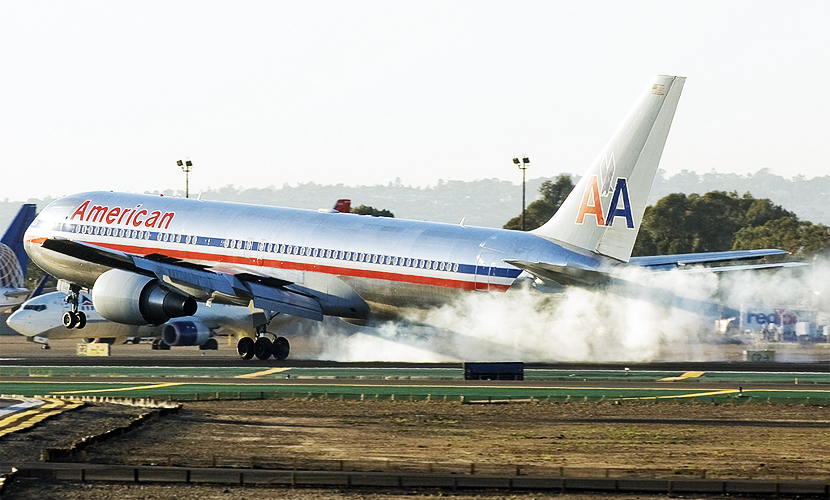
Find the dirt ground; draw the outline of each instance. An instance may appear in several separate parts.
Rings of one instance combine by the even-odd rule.
[[[799,478],[826,479],[830,473],[830,412],[826,407],[785,405],[652,404],[570,403],[463,405],[458,403],[313,400],[186,402],[180,412],[148,423],[125,435],[87,448],[88,460],[93,463],[198,466],[366,470],[411,470],[465,473],[515,473],[517,465],[521,474],[561,474],[592,475],[608,473],[614,476],[665,476],[747,478]],[[124,424],[144,410],[105,404],[92,404],[48,420],[30,430],[0,438],[0,462],[38,461],[41,448],[66,446],[84,436]],[[193,486],[181,486],[182,491],[171,496],[167,486],[137,485],[74,485],[19,481],[2,498],[50,498],[49,488],[62,488],[62,498],[200,498]],[[401,492],[343,492],[343,498],[398,498]],[[331,491],[299,490],[284,498],[334,498]],[[215,488],[208,497],[246,498],[239,488]],[[270,498],[264,489],[255,498]]]
[[[327,489],[299,488],[272,488],[260,487],[173,485],[143,484],[113,484],[109,485],[56,482],[20,483],[15,485],[1,498],[19,500],[48,500],[52,499],[81,500],[203,500],[207,499],[216,500],[374,500],[427,499],[470,500],[484,499],[491,500],[593,500],[606,499],[610,495],[545,493],[480,492],[456,494],[438,491],[385,490],[381,491],[353,489],[346,491]],[[667,500],[667,496],[649,495],[621,495],[612,495],[622,500]],[[735,496],[723,497],[735,500]]]

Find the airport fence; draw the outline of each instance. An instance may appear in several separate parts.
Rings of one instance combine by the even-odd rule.
[[[606,391],[587,394],[583,392],[536,394],[504,394],[488,395],[480,391],[468,393],[424,393],[407,391],[403,392],[349,392],[286,390],[282,388],[278,390],[251,390],[186,392],[158,394],[156,398],[174,401],[244,400],[265,399],[328,399],[344,401],[445,402],[472,404],[547,403],[598,403],[605,402],[617,404],[639,403],[646,404],[693,404],[698,403],[733,404],[767,404],[830,405],[830,392],[822,394],[818,391],[806,394],[769,391],[752,395],[745,393],[701,394],[680,394],[648,397],[610,394]]]
[[[162,467],[299,471],[416,474],[433,474],[479,476],[509,476],[559,478],[608,478],[617,479],[640,478],[701,479],[728,479],[767,480],[782,479],[781,475],[770,472],[760,471],[740,477],[731,472],[695,467],[659,467],[643,468],[621,467],[576,467],[554,462],[546,464],[506,463],[458,461],[429,461],[397,460],[384,458],[347,460],[343,459],[320,459],[305,455],[283,456],[238,456],[220,455],[196,456],[190,453],[159,455],[124,455],[120,464],[112,460],[111,465],[138,467]],[[804,480],[828,480],[828,470],[802,469],[787,479]],[[87,463],[87,453],[75,454],[75,463]],[[43,462],[65,462],[64,457],[53,457]]]
[[[24,464],[12,473],[15,477],[44,478],[60,481],[141,483],[220,484],[243,486],[343,488],[401,488],[437,491],[440,497],[442,491],[481,490],[572,492],[621,493],[641,493],[669,495],[746,495],[757,497],[827,498],[830,488],[830,483],[826,478],[814,480],[685,478],[681,477],[658,478],[607,477],[585,476],[569,477],[533,476],[518,474],[461,474],[433,472],[372,472],[279,470],[255,468],[203,468],[152,466],[128,466],[81,464],[41,464]]]

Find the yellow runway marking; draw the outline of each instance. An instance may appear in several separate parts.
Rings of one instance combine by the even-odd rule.
[[[39,406],[37,409],[28,410],[13,414],[1,420],[0,421],[0,437],[24,429],[31,427],[43,420],[51,416],[82,406],[84,402],[68,402],[57,399],[42,398],[50,403]]]
[[[67,391],[55,392],[52,394],[73,394],[97,392],[111,392],[126,391],[148,389],[154,389],[174,386],[185,385],[185,383],[164,383],[158,384],[118,388],[106,389],[91,389],[72,391]]]
[[[234,378],[255,378],[261,376],[284,372],[291,369],[287,367],[278,367],[248,374],[238,375]]]
[[[676,395],[662,396],[646,397],[638,397],[622,398],[627,400],[646,399],[669,399],[690,398],[712,396],[730,394],[738,393],[740,389],[729,389],[727,390],[713,391],[707,392],[686,394]]]
[[[702,376],[706,372],[700,371],[688,371],[677,377],[668,377],[658,380],[666,382],[670,381],[680,381],[691,378],[698,378]]]

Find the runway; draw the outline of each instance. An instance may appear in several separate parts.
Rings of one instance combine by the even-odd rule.
[[[126,345],[112,346],[119,355],[104,357],[74,355],[74,341],[65,341],[47,351],[15,338],[0,337],[2,352],[0,359],[0,393],[27,396],[149,398],[179,400],[319,397],[336,397],[342,399],[382,399],[470,401],[623,401],[642,400],[679,402],[698,400],[717,402],[830,403],[830,363],[754,363],[727,361],[652,363],[574,363],[526,364],[522,381],[486,381],[464,380],[462,363],[344,363],[302,360],[241,361],[227,345],[216,351],[199,351],[194,348],[166,351],[150,351],[148,345]]]
[[[830,371],[827,363],[746,363],[731,361],[651,363],[578,363],[525,364],[523,381],[464,380],[462,363],[342,363],[306,360],[241,362],[227,345],[212,353],[191,349],[152,352],[147,345],[113,346],[113,357],[76,356],[71,341],[45,352],[28,343],[3,344],[0,337],[0,393],[19,395],[0,401],[0,409],[31,398],[44,403],[6,412],[6,422],[0,421],[0,434],[10,434],[9,443],[26,435],[15,432],[46,418],[62,403],[68,409],[81,402],[92,401],[64,417],[51,419],[29,431],[62,436],[83,422],[97,429],[98,412],[127,412],[125,404],[183,406],[182,414],[170,416],[139,433],[83,449],[96,461],[126,470],[128,480],[153,481],[160,468],[137,469],[126,457],[141,464],[172,462],[187,473],[186,483],[199,476],[195,468],[219,462],[239,475],[240,463],[276,469],[274,460],[263,466],[259,442],[279,447],[276,460],[290,460],[300,450],[311,457],[308,467],[325,475],[325,459],[333,444],[346,455],[336,455],[342,475],[344,456],[382,456],[386,461],[405,459],[429,468],[449,467],[463,457],[512,447],[497,462],[512,464],[540,456],[510,479],[507,489],[517,488],[517,477],[563,475],[563,465],[550,469],[548,456],[576,457],[573,451],[554,451],[578,442],[577,453],[585,453],[585,443],[593,443],[596,454],[609,463],[630,467],[633,459],[607,456],[629,445],[634,431],[643,446],[656,446],[656,456],[671,448],[673,469],[725,467],[717,457],[703,464],[696,450],[687,461],[681,449],[704,436],[786,436],[786,443],[801,453],[804,445],[792,445],[794,435],[807,444],[822,440],[828,423],[820,408],[830,405]],[[761,445],[761,458],[751,455],[745,468],[773,460]],[[366,433],[403,440],[366,444]],[[666,462],[660,459],[639,465],[647,475]],[[358,484],[363,476],[351,471],[344,481],[349,485]],[[813,465],[795,464],[800,474],[813,474]],[[89,480],[96,473],[80,465],[82,478]],[[476,464],[476,481],[480,481],[487,464]],[[702,447],[715,448],[728,439],[716,439]],[[776,460],[776,473],[793,460]],[[17,453],[31,453],[24,441]],[[246,484],[255,476],[245,470]],[[749,446],[740,453],[759,453]],[[430,474],[418,472],[418,482]],[[469,477],[452,472],[449,478]],[[372,460],[358,467],[374,467]]]

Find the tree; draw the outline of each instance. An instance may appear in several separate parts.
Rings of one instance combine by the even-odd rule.
[[[734,249],[780,248],[787,251],[800,258],[810,257],[819,254],[827,254],[830,250],[830,228],[821,224],[815,225],[807,221],[799,221],[796,217],[792,216],[769,221],[760,227],[744,227],[736,233]]]
[[[361,204],[360,206],[351,209],[351,212],[357,214],[362,215],[366,215],[382,217],[386,217],[395,218],[392,212],[386,209],[377,209],[373,207]]]
[[[653,205],[646,208],[638,237],[632,255],[648,255],[772,248],[785,249],[802,258],[829,251],[830,245],[826,226],[801,221],[792,213],[766,199],[755,199],[748,193],[740,196],[735,192],[712,191],[703,195],[674,193],[666,196]]]
[[[687,253],[692,251],[692,238],[686,226],[686,219],[690,203],[686,195],[681,193],[674,193],[663,198],[654,205],[646,208],[640,230],[633,251],[633,255],[674,254],[679,253]]]
[[[566,174],[560,174],[553,182],[545,180],[538,189],[543,198],[530,203],[525,210],[525,226],[528,231],[539,227],[548,221],[555,213],[574,187],[570,175]],[[521,222],[521,213],[519,215],[509,220],[503,227],[507,229],[520,230],[522,225]]]
[[[685,218],[685,228],[691,241],[691,252],[708,252],[729,250],[733,244],[735,234],[744,224],[744,213],[741,209],[741,204],[736,192],[729,194],[719,191],[713,191],[701,196],[694,195],[689,197],[689,203]]]

